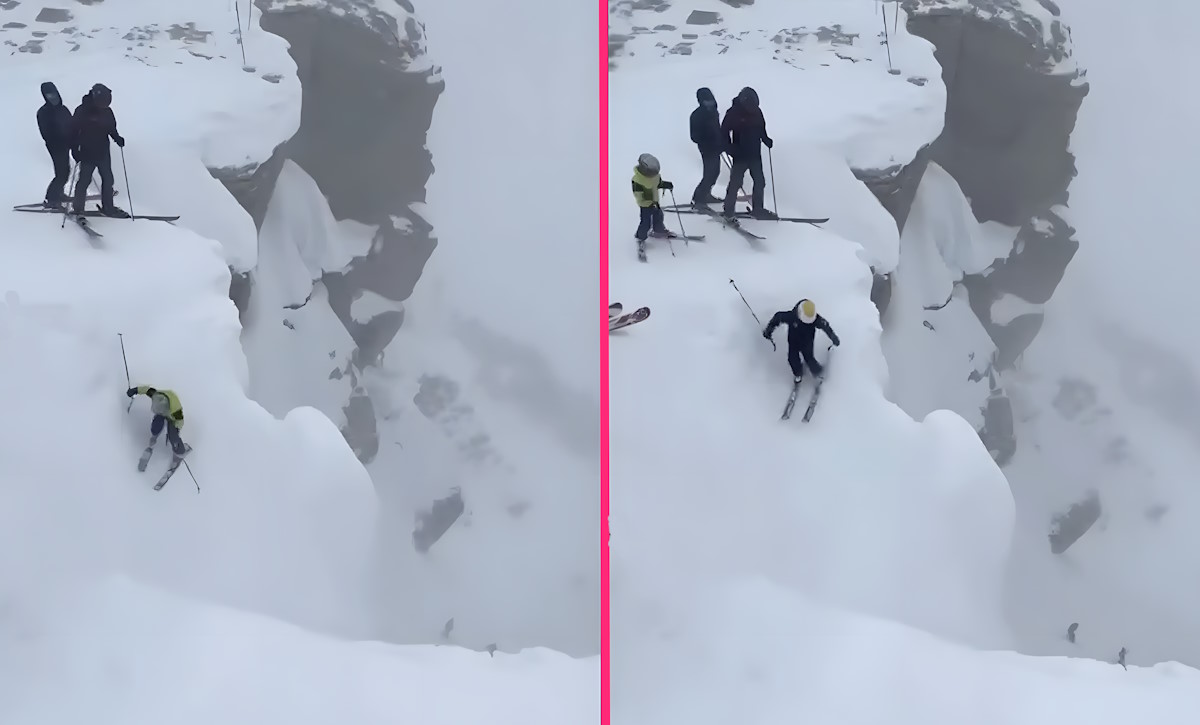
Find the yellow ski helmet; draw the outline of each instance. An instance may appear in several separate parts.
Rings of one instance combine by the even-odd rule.
[[[796,311],[801,321],[807,324],[812,324],[816,318],[816,310],[815,305],[810,299],[803,299],[796,305]]]

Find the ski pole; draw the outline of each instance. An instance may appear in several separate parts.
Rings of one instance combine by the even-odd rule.
[[[763,326],[757,315],[749,304],[744,295],[738,287],[733,279],[730,279],[729,282],[737,292],[750,313],[758,324],[760,328]],[[773,339],[768,338],[768,341],[772,344],[773,350],[777,350],[777,347]]]
[[[71,188],[72,198],[74,198],[74,188],[79,171],[80,165],[78,161],[76,161],[70,177],[69,186]],[[69,211],[71,207],[71,203],[65,203],[61,226],[59,227],[65,229],[65,223],[68,217]]]
[[[773,202],[774,210],[777,216],[779,210],[777,200],[775,180],[773,166],[773,158],[772,149],[768,146],[768,158]]]
[[[129,184],[129,180],[123,147],[124,146],[120,146],[122,164],[125,182],[126,196],[129,202],[130,210],[130,215],[131,221],[135,219],[135,215],[132,200],[132,196]]]
[[[689,242],[683,225],[682,214],[673,193],[673,188],[669,192],[672,201],[672,205],[676,210],[682,236],[684,237],[685,243],[685,247],[689,245]]]
[[[198,495],[200,492],[200,488],[197,480],[190,468],[190,466],[185,459],[183,462],[185,468],[189,474],[192,478],[197,490]]]
[[[132,387],[131,382],[123,339],[123,333],[118,333],[127,382],[127,388]],[[127,409],[127,414],[131,409],[133,400],[131,397]]]

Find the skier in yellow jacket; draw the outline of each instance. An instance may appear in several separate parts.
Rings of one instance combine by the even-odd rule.
[[[191,450],[181,439],[180,430],[185,422],[181,403],[178,396],[174,391],[143,385],[129,388],[126,393],[131,399],[136,395],[145,395],[150,398],[153,417],[151,424],[151,436],[148,449],[152,449],[165,425],[167,431],[167,439],[175,455],[181,457]]]
[[[639,157],[632,179],[632,190],[636,201],[640,209],[640,219],[635,236],[641,246],[652,231],[655,236],[675,236],[665,228],[663,211],[660,205],[659,189],[673,190],[673,183],[662,179],[660,175],[660,163],[652,154],[643,154]]]

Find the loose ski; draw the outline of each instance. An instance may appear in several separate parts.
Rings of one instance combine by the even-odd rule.
[[[639,323],[647,319],[651,313],[649,307],[641,307],[633,312],[621,315],[610,319],[609,328],[610,333],[617,330]]]

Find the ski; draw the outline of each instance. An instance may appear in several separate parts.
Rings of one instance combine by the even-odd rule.
[[[826,362],[821,375],[818,377],[817,382],[802,421],[806,423],[810,421],[814,413],[818,403],[823,383],[828,373],[830,360],[832,353],[832,345],[827,350]]]
[[[618,302],[610,304],[608,308],[609,316],[610,320],[614,317],[618,316],[622,313],[623,309],[623,304]]]
[[[651,315],[650,308],[646,307],[642,307],[631,313],[623,314],[618,317],[610,319],[609,328],[610,333],[617,330],[636,324],[645,320]]]
[[[62,211],[64,207],[47,207],[44,202],[37,202],[39,203],[23,204],[14,205],[13,210],[33,209],[44,209]],[[86,201],[99,201],[101,198],[100,194],[85,196]]]
[[[669,232],[665,234],[651,233],[650,237],[669,239],[681,239],[691,241],[705,241],[705,235],[689,235]]]
[[[790,417],[792,412],[802,384],[802,380],[793,383],[788,399],[782,414],[781,419],[787,421]]]
[[[815,387],[806,410],[801,421],[806,423],[810,421],[815,411],[820,395],[822,385],[824,380],[823,376],[819,376]]]
[[[129,217],[109,217],[99,211],[87,210],[77,215],[73,212],[64,212],[76,216],[81,216],[95,218],[132,219],[137,220],[147,220],[168,222],[172,222],[179,219],[180,215],[133,215]],[[13,207],[14,211],[30,213],[63,214],[64,210],[61,208],[46,208],[39,205],[37,208]]]
[[[729,219],[714,210],[705,208],[696,210],[696,213],[710,217],[723,225],[727,228],[740,234],[753,244],[756,241],[764,241],[765,237],[754,234],[745,229],[734,219]]]
[[[187,446],[183,455],[174,455],[170,465],[154,486],[155,491],[161,490],[167,483],[180,466],[191,451],[191,447]]]
[[[102,239],[104,236],[91,227],[86,218],[74,214],[70,214],[70,218],[87,234],[93,239]]]
[[[687,203],[685,204],[678,204],[662,206],[661,207],[664,211],[685,210],[693,208],[696,204],[692,203]],[[745,203],[753,200],[750,194],[736,196],[736,202],[740,202]],[[709,202],[709,204],[716,204],[723,203],[723,200],[716,200],[718,201]]]
[[[798,223],[805,223],[815,225],[822,224],[828,222],[830,218],[813,218],[791,217],[777,217],[779,218],[767,220],[768,221],[778,221]]]
[[[648,262],[646,251],[646,244],[645,240],[640,240],[640,238],[637,242],[637,257],[639,261],[644,263]]]
[[[142,453],[138,463],[138,472],[144,472],[153,453],[153,448],[156,438],[152,437],[149,444]]]

